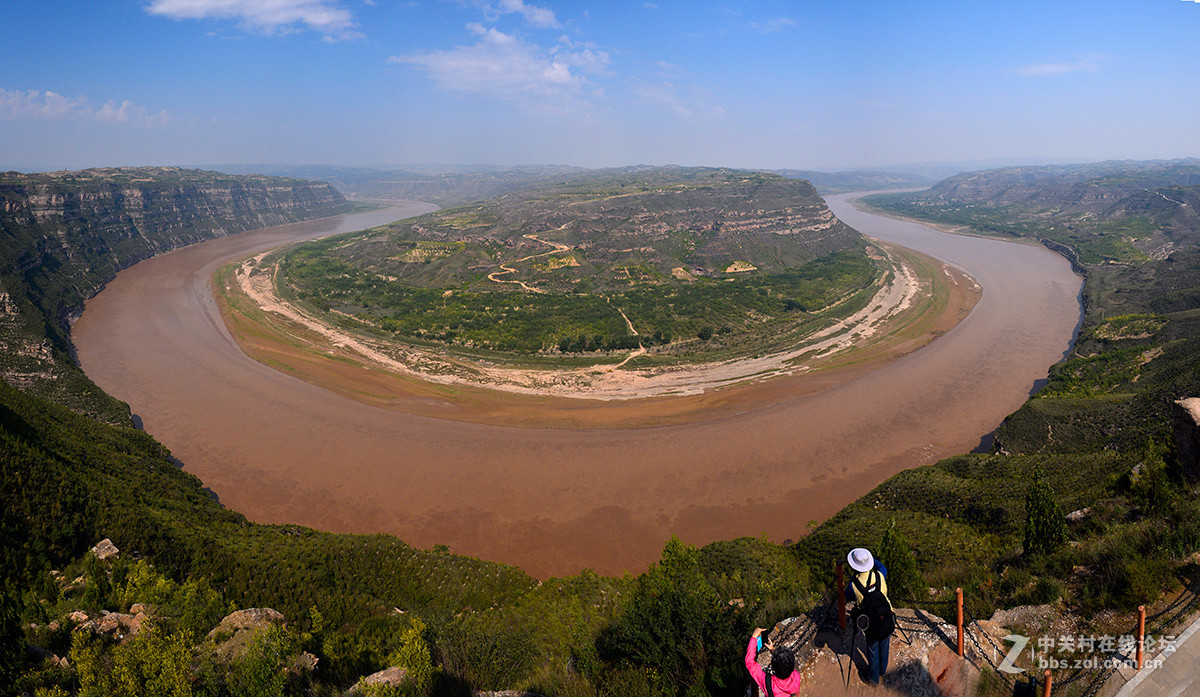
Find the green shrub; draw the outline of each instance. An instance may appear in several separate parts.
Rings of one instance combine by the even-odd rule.
[[[511,689],[521,685],[533,668],[537,652],[528,632],[517,626],[495,626],[476,618],[475,621],[461,621],[452,623],[438,636],[438,645],[442,655],[444,669],[464,681],[477,691]]]
[[[258,631],[249,644],[245,653],[233,666],[228,675],[228,681],[231,692],[239,697],[283,697],[286,680],[285,671],[291,658],[297,653],[294,638],[277,625],[271,625],[265,629]]]
[[[683,695],[701,689],[718,692],[728,691],[741,684],[744,675],[738,643],[741,636],[749,631],[728,603],[722,602],[703,575],[698,550],[673,537],[665,546],[660,561],[638,579],[633,595],[618,620],[603,630],[598,641],[600,656],[615,666],[643,670],[654,689],[662,693]]]
[[[1045,481],[1040,463],[1035,464],[1031,481],[1027,489],[1026,498],[1026,519],[1024,531],[1024,550],[1027,555],[1050,554],[1067,542],[1067,531],[1065,517],[1055,499],[1053,491]]]
[[[1044,575],[1038,577],[1031,587],[1016,595],[1013,601],[1014,605],[1040,605],[1052,603],[1063,594],[1064,584],[1054,576]]]
[[[8,697],[15,693],[16,678],[25,650],[25,638],[20,628],[20,602],[18,596],[6,585],[0,589],[0,697]]]
[[[392,665],[405,668],[418,689],[424,691],[431,687],[435,674],[430,647],[425,637],[426,625],[418,618],[414,618],[407,629],[402,632],[400,638],[400,646],[390,654],[388,662]]]
[[[906,539],[896,527],[895,518],[892,517],[878,547],[880,561],[888,568],[888,594],[894,605],[904,599],[921,599],[926,595],[927,585],[917,565],[916,559]]]
[[[79,697],[96,697],[113,695],[123,697],[189,697],[193,694],[191,680],[191,651],[186,637],[180,633],[169,634],[151,620],[146,620],[137,634],[127,644],[113,646],[106,652],[106,643],[78,631],[72,638],[70,660],[76,671],[80,685]]]

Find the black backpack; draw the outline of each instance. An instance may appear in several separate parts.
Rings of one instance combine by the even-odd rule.
[[[856,575],[851,581],[862,597],[854,612],[854,620],[857,627],[862,630],[868,641],[875,642],[892,635],[895,629],[894,613],[881,588],[882,575],[876,570],[872,570],[868,576],[868,585],[864,586]]]

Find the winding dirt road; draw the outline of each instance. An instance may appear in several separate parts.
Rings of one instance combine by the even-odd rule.
[[[73,331],[83,369],[103,388],[129,403],[150,431],[230,506],[259,522],[298,523],[338,532],[388,532],[418,546],[447,543],[453,551],[520,565],[539,578],[591,567],[602,573],[640,572],[657,557],[671,533],[695,544],[744,535],[766,535],[777,540],[800,536],[810,520],[822,520],[896,471],[970,449],[1025,399],[1031,388],[1067,350],[1079,317],[1079,281],[1064,259],[1040,247],[951,235],[853,210],[842,195],[828,201],[835,214],[862,232],[946,259],[978,280],[985,292],[970,316],[930,345],[875,370],[772,380],[743,390],[708,395],[715,418],[677,426],[594,430],[511,428],[425,417],[369,406],[278,372],[243,355],[225,328],[207,283],[218,265],[299,237],[310,237],[382,222],[383,214],[277,228],[204,243],[144,262],[124,272],[90,303]],[[635,400],[592,407],[652,414],[670,401]]]

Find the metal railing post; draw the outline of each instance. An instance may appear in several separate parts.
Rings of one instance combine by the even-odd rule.
[[[957,634],[957,655],[961,658],[964,654],[964,620],[963,597],[963,590],[960,588],[956,588],[956,598],[957,614],[956,618]]]
[[[1146,615],[1145,606],[1143,605],[1138,607],[1138,629],[1136,655],[1137,670],[1141,670],[1143,666],[1143,654],[1145,642],[1145,623]]]

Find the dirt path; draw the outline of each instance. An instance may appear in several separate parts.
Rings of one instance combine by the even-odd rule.
[[[529,285],[521,280],[509,280],[497,278],[498,276],[517,273],[517,269],[506,265],[524,262],[532,259],[547,256],[566,251],[572,251],[572,248],[564,244],[542,240],[532,233],[523,235],[523,237],[554,247],[553,251],[528,256],[509,262],[500,264],[501,271],[493,272],[488,275],[488,279],[494,282],[501,283],[518,284],[526,291],[538,293],[545,293],[546,291]],[[567,225],[565,224],[556,230],[564,229]]]
[[[630,335],[635,336],[639,336],[639,334],[632,323],[622,309],[616,308],[626,323]]]

